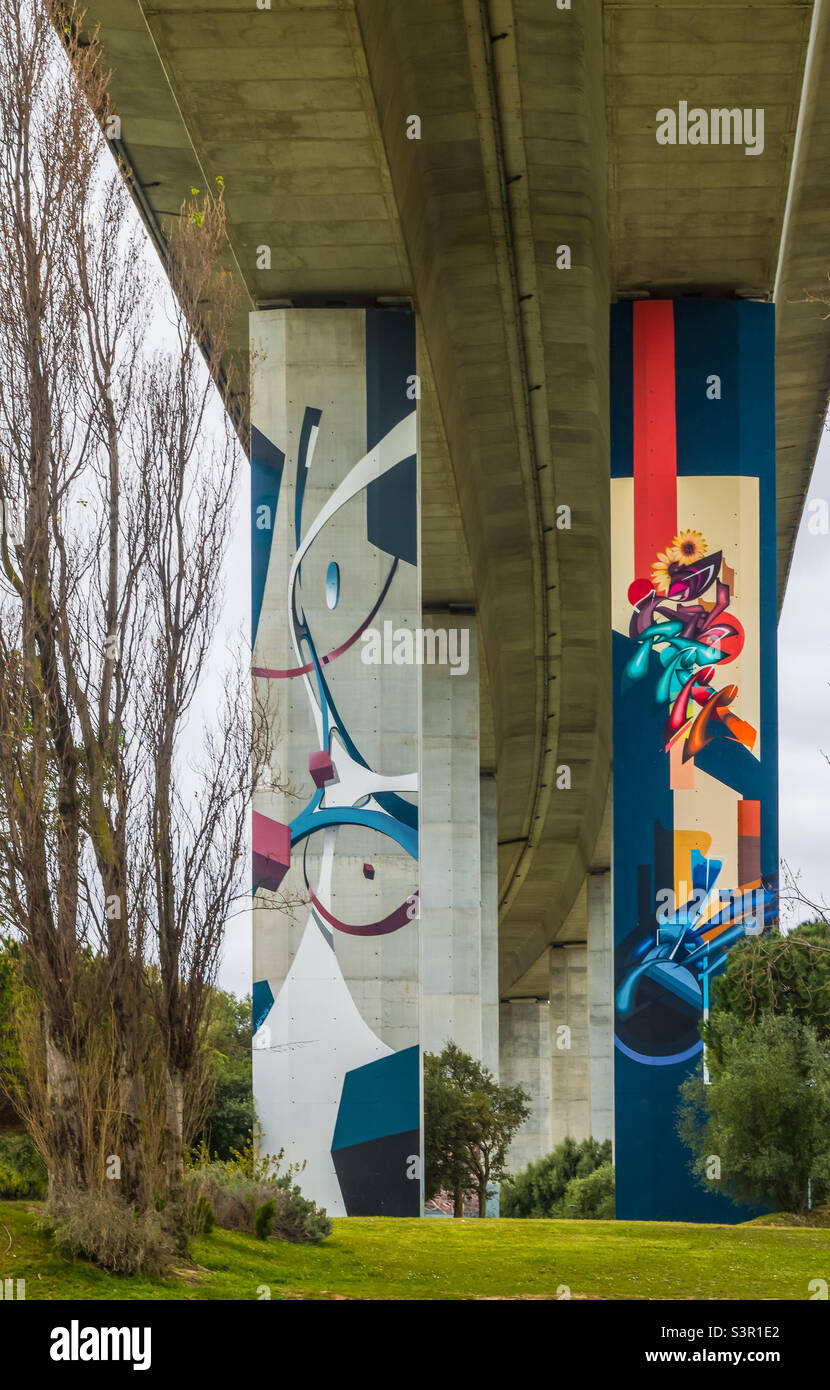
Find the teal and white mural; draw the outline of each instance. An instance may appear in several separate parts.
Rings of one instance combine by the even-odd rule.
[[[419,1215],[421,1208],[418,811],[420,669],[410,663],[368,663],[365,636],[391,623],[393,632],[415,628],[419,620],[417,387],[413,315],[395,311],[288,309],[252,314],[253,382],[251,448],[253,681],[268,707],[275,739],[269,775],[257,791],[253,814],[254,962],[254,1091],[264,1150],[305,1166],[298,1181],[331,1214]]]

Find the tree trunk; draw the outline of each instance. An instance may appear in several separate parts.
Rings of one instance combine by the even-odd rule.
[[[486,1181],[478,1186],[478,1216],[482,1219],[486,1217],[487,1187]]]
[[[66,1189],[77,1190],[86,1188],[86,1179],[80,1115],[80,1087],[76,1061],[54,1035],[47,1021],[45,1031],[46,1057],[50,1136],[49,1196]]]
[[[141,1114],[144,1095],[144,1085],[141,1076],[123,1065],[118,1079],[121,1107],[121,1166],[120,1193],[129,1204],[138,1210],[145,1210],[149,1200],[149,1193],[141,1130]]]
[[[180,1182],[183,1174],[184,1156],[183,1122],[184,1110],[184,1076],[180,1071],[172,1069],[167,1072],[166,1086],[165,1162],[167,1181],[170,1188],[175,1188]]]
[[[454,1192],[454,1201],[453,1218],[459,1218],[463,1217],[463,1210],[464,1194],[462,1188],[456,1188]]]

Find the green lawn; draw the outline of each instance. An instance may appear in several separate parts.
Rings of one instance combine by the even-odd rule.
[[[559,1286],[566,1285],[574,1298],[617,1299],[808,1299],[811,1279],[830,1279],[830,1230],[575,1221],[335,1219],[333,1235],[318,1247],[259,1242],[252,1237],[218,1230],[194,1244],[193,1268],[164,1280],[109,1275],[83,1262],[65,1262],[35,1226],[35,1208],[27,1202],[0,1202],[0,1279],[26,1277],[26,1299],[109,1300],[182,1299],[255,1300],[267,1284],[273,1299],[403,1299],[556,1298]]]

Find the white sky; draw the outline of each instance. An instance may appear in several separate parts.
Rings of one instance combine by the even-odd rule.
[[[245,660],[250,651],[250,473],[247,461],[240,451],[233,525],[223,568],[224,605],[199,688],[181,732],[180,750],[184,760],[201,757],[204,730],[219,705],[229,664],[237,659]],[[228,924],[218,982],[220,987],[241,996],[250,992],[252,968],[252,931],[250,894],[238,903]],[[147,236],[145,250],[152,273],[157,277],[158,294],[153,304],[145,351],[175,352],[177,348],[174,299],[154,246]],[[218,393],[213,391],[201,437],[208,439],[222,428],[223,409]],[[242,875],[243,885],[250,885],[250,848],[247,863]]]
[[[248,464],[243,460],[238,477],[239,481],[235,520],[225,565],[225,615],[220,636],[227,634],[232,640],[242,627],[249,642],[250,626],[250,474]],[[252,921],[250,895],[237,904],[234,914],[227,925],[219,983],[220,987],[240,996],[250,993],[252,982]],[[250,885],[250,854],[244,873],[244,882]]]
[[[822,756],[822,751],[830,755],[830,535],[809,533],[810,501],[819,499],[830,507],[830,434],[825,426],[797,542],[779,626],[779,707],[780,853],[793,871],[801,873],[800,888],[813,901],[830,900],[830,767]],[[808,909],[781,913],[787,926],[810,917]]]

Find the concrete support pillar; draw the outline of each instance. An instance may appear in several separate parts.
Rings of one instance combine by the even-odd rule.
[[[449,1039],[479,1060],[483,1057],[482,885],[479,780],[479,695],[476,617],[447,611],[423,615],[425,658],[422,670],[422,815],[421,819],[422,879],[420,928],[422,948],[421,1040],[424,1052],[439,1052]]]
[[[306,1193],[334,1215],[420,1214],[420,993],[418,799],[420,709],[417,427],[414,320],[410,314],[346,309],[288,309],[252,314],[252,592],[255,687],[272,715],[273,751],[267,778],[257,791],[253,811],[254,933],[254,1091],[266,1151],[306,1165],[298,1180]],[[478,793],[476,754],[470,784]],[[468,838],[478,845],[477,821]]]
[[[554,1145],[568,1135],[579,1140],[592,1136],[600,1140],[613,1138],[613,956],[609,870],[590,873],[569,920],[570,929],[585,932],[587,939],[552,945],[549,954],[552,1102],[551,1128]]]
[[[483,773],[480,779],[481,884],[482,1034],[482,1061],[497,1078],[499,1073],[498,910],[498,803],[496,778],[491,774]]]
[[[584,942],[551,947],[549,952],[551,1093],[552,1100],[551,1133],[553,1147],[568,1135],[580,1140],[591,1134],[591,1072],[588,1005],[589,995],[588,951]]]
[[[598,1140],[614,1139],[614,1072],[613,933],[611,902],[611,872],[605,869],[590,873],[587,884],[588,916],[588,949],[590,1092],[591,1133]]]
[[[531,1097],[531,1114],[520,1130],[510,1150],[508,1166],[513,1174],[551,1150],[551,1074],[549,1008],[546,1002],[518,1000],[501,1004],[499,1012],[500,1080],[504,1085],[521,1084]]]

